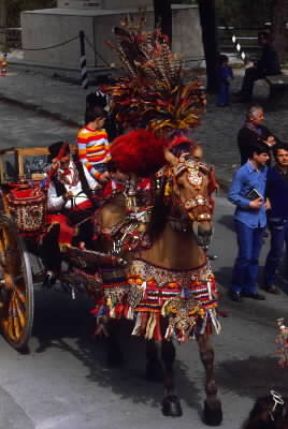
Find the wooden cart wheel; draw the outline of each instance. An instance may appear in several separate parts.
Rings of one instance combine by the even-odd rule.
[[[18,234],[17,229],[14,223],[9,217],[0,214],[0,325],[5,338],[16,350],[24,350],[28,343],[31,333],[33,323],[34,311],[34,298],[32,274],[28,254],[26,250],[22,239]]]

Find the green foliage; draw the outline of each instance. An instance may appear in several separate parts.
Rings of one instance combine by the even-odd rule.
[[[273,0],[259,0],[255,1],[249,0],[216,0],[216,5],[217,11],[218,21],[220,25],[233,25],[239,27],[261,27],[267,21],[271,21],[272,17],[272,6]]]
[[[56,0],[6,0],[7,6],[7,27],[15,27],[20,26],[20,17],[21,11],[38,9],[54,7],[56,6]]]

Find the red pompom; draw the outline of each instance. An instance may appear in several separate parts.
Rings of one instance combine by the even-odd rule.
[[[118,169],[127,174],[135,174],[142,177],[148,177],[156,172],[165,164],[164,151],[164,147],[168,145],[165,139],[157,137],[153,132],[142,129],[139,129],[120,136],[115,139],[111,146],[111,152],[113,161]]]

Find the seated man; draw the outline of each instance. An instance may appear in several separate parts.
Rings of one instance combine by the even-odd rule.
[[[47,221],[49,225],[47,234],[43,237],[41,249],[41,256],[49,277],[56,278],[60,272],[61,266],[61,251],[67,246],[79,244],[81,239],[88,246],[92,245],[93,230],[90,218],[94,210],[94,206],[92,201],[93,191],[97,189],[99,185],[90,175],[84,165],[72,161],[69,144],[61,141],[51,145],[49,148],[51,166],[48,172],[47,217]],[[76,238],[77,226],[81,223],[79,234]]]
[[[258,33],[258,43],[262,48],[262,53],[260,58],[253,66],[246,69],[243,81],[241,90],[239,94],[241,97],[241,101],[246,102],[250,101],[252,96],[254,83],[256,80],[264,78],[265,76],[274,75],[280,74],[280,65],[278,55],[271,43],[271,35],[267,32],[263,31]]]

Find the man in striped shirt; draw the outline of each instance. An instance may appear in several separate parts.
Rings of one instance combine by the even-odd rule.
[[[85,126],[78,131],[77,139],[78,153],[79,159],[87,169],[93,178],[102,184],[104,184],[111,178],[108,169],[108,164],[111,159],[110,151],[107,133],[103,127],[106,119],[106,112],[102,107],[93,105],[86,111],[85,118]]]

